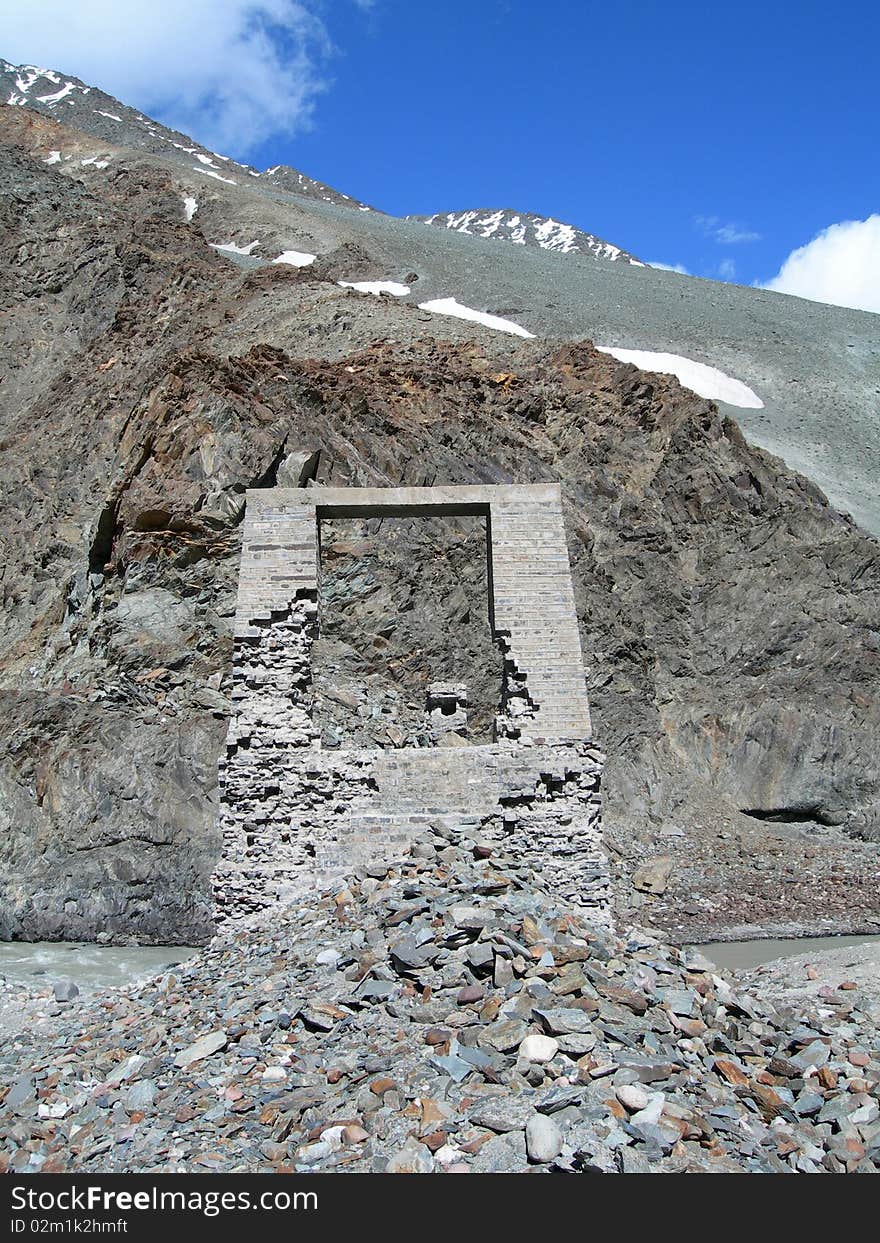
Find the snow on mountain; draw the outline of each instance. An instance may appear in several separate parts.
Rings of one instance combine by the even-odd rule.
[[[280,165],[263,172],[207,149],[187,136],[165,126],[94,87],[89,87],[75,77],[35,66],[17,66],[0,58],[0,102],[15,106],[24,106],[49,116],[84,133],[101,138],[118,146],[142,150],[184,164],[187,169],[235,186],[250,177],[255,185],[268,190],[282,190],[306,197],[366,211],[374,209],[292,168]]]
[[[453,296],[425,301],[418,304],[421,310],[436,314],[446,315],[478,323],[495,330],[505,332],[525,338],[531,338],[535,335],[514,321],[460,304]]]
[[[764,402],[750,387],[719,369],[674,353],[601,346],[597,346],[600,352],[611,355],[620,361],[629,362],[643,370],[657,373],[674,375],[682,385],[698,395],[710,400],[720,401],[744,409],[764,409]]]
[[[439,213],[428,216],[410,216],[405,218],[470,235],[506,241],[564,254],[580,253],[599,258],[641,266],[645,266],[641,261],[621,248],[568,224],[532,213],[524,213],[509,209],[478,209],[459,212]]]
[[[260,174],[262,182],[275,188],[312,198],[319,198],[325,201],[356,208],[362,211],[375,211],[376,209],[309,177],[295,169],[286,165],[277,165]]]
[[[341,280],[337,282],[340,287],[353,289],[359,292],[368,293],[377,296],[385,293],[398,297],[404,297],[410,293],[410,286],[402,283],[390,280],[364,281],[349,281]]]

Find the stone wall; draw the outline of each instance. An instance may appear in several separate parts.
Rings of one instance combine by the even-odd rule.
[[[530,868],[544,871],[567,898],[607,920],[610,897],[607,863],[601,843],[600,782],[604,756],[592,745],[589,711],[558,487],[544,486],[411,489],[279,489],[248,493],[236,622],[233,696],[236,707],[221,768],[223,855],[213,880],[217,913],[221,922],[300,895],[361,865],[402,855],[429,825],[487,846],[504,841]],[[505,654],[504,682],[493,745],[386,749],[322,749],[312,718],[311,646],[317,632],[318,529],[321,516],[372,516],[376,513],[405,516],[415,513],[485,513],[488,523],[493,628]]]

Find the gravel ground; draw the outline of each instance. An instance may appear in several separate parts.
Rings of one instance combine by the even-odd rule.
[[[780,1004],[802,1005],[814,1002],[821,1004],[841,995],[841,985],[850,983],[856,986],[863,1008],[874,1015],[875,1021],[880,1022],[880,943],[875,942],[867,945],[829,949],[817,952],[809,950],[769,962],[751,971],[741,973],[740,977],[748,987],[764,998]]]
[[[560,1172],[876,1172],[880,1158],[880,1052],[874,1000],[850,976],[796,1006],[744,985],[693,951],[681,951],[636,928],[616,937],[560,902],[527,867],[465,834],[444,830],[392,865],[361,868],[342,889],[314,896],[303,908],[278,906],[218,938],[206,951],[164,976],[91,1002],[80,999],[0,1044],[0,1171],[335,1171],[411,1173]]]

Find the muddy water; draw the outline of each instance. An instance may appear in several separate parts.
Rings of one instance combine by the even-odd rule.
[[[720,942],[697,945],[690,947],[698,951],[720,968],[735,970],[750,970],[764,963],[788,956],[805,954],[830,949],[843,949],[853,946],[880,944],[880,936],[858,935],[850,936],[814,937],[794,939],[760,939],[735,942]]]
[[[5,942],[0,944],[0,977],[37,987],[51,987],[57,980],[68,979],[76,983],[82,993],[95,992],[107,987],[118,987],[161,972],[197,953],[194,947],[166,946],[103,946],[87,943],[65,942]]]

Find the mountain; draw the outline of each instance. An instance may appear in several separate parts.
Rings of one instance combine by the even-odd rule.
[[[501,240],[563,254],[581,254],[641,266],[646,265],[625,250],[571,225],[538,215],[509,209],[476,209],[458,212],[438,213],[427,216],[407,216],[406,218],[473,236]]]
[[[209,877],[216,859],[217,764],[230,708],[229,666],[244,490],[317,481],[343,485],[553,481],[560,483],[596,732],[607,752],[605,825],[618,883],[618,911],[690,941],[741,931],[864,930],[876,920],[880,810],[880,556],[877,488],[880,318],[574,252],[562,256],[370,211],[233,164],[60,74],[33,78],[8,70],[18,102],[0,109],[0,267],[5,313],[0,323],[0,585],[0,936],[181,942],[211,933]],[[408,694],[459,653],[481,660],[485,594],[479,533],[463,525],[400,520],[335,526],[322,545],[324,607],[333,610],[314,669],[328,732],[364,731],[379,746],[407,727]],[[678,355],[689,386],[618,359],[609,350]],[[673,860],[666,893],[648,897],[630,883],[636,868],[659,855]],[[366,688],[365,714],[346,704],[346,679]]]
[[[682,374],[693,373],[694,362],[738,381],[753,393],[746,406],[723,401],[731,386],[717,381],[700,389],[735,415],[751,440],[812,478],[834,502],[874,534],[880,534],[880,493],[876,485],[880,462],[880,319],[877,315],[809,302],[773,292],[714,282],[571,251],[562,263],[536,245],[495,246],[493,239],[385,216],[362,203],[292,170],[256,171],[215,154],[73,78],[53,71],[10,66],[1,71],[15,105],[60,121],[78,135],[77,146],[49,145],[42,158],[91,181],[107,177],[107,160],[159,161],[177,183],[182,211],[196,211],[204,236],[242,266],[288,257],[289,263],[317,262],[319,271],[342,280],[392,282],[405,301],[455,310],[451,303],[512,321],[538,337],[573,341],[587,336],[601,347],[633,351],[644,365],[647,355],[673,355]]]
[[[21,106],[39,112],[83,133],[129,150],[141,151],[173,160],[200,176],[235,185],[248,178],[269,190],[291,190],[300,196],[365,210],[373,210],[366,205],[287,166],[279,165],[263,172],[211,151],[192,139],[159,123],[94,87],[87,86],[75,77],[34,66],[15,66],[0,58],[0,97],[8,106]]]

